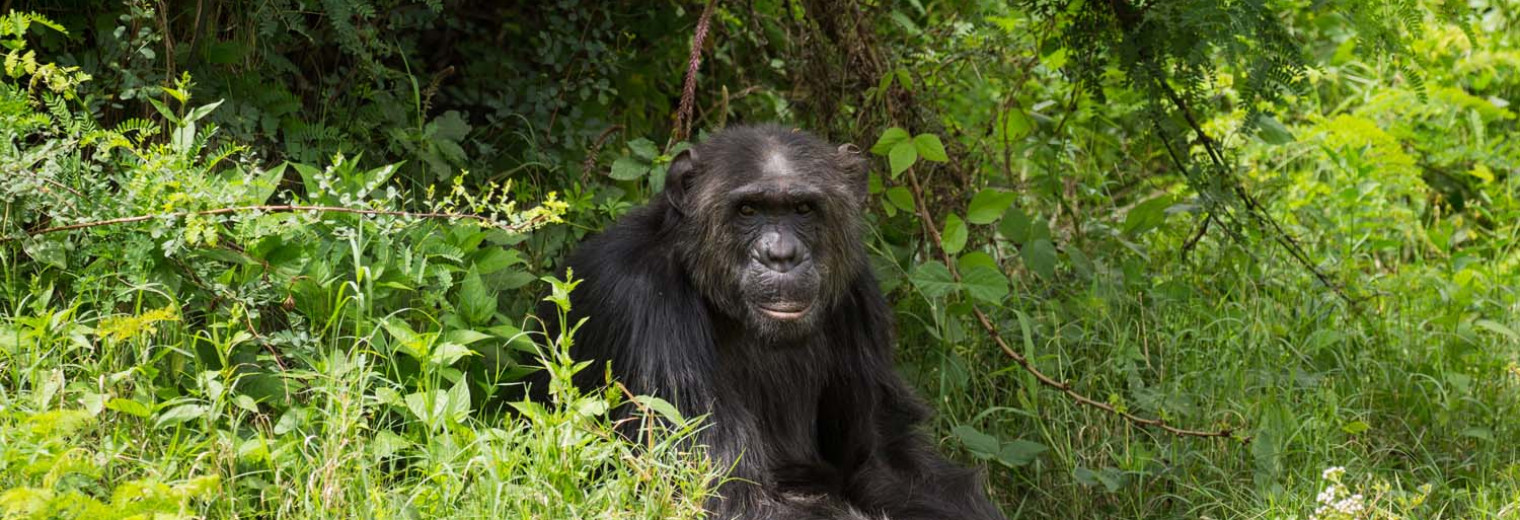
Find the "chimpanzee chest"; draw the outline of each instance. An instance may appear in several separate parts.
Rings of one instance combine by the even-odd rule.
[[[730,402],[725,417],[745,423],[732,425],[761,441],[753,445],[767,447],[768,453],[763,454],[769,465],[808,464],[819,460],[818,415],[824,386],[834,365],[823,345],[805,344],[754,348],[726,349],[732,356],[721,359],[723,383],[730,391],[725,393],[736,402]]]

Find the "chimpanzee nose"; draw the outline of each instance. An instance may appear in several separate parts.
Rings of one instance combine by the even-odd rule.
[[[783,233],[771,233],[764,242],[761,253],[761,262],[771,270],[782,273],[788,272],[799,263],[799,253],[800,247],[795,238]]]

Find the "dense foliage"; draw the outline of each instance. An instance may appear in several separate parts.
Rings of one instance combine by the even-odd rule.
[[[544,297],[563,303],[575,283],[550,276],[567,249],[661,189],[668,160],[685,145],[680,122],[701,134],[738,121],[786,121],[872,153],[872,265],[897,310],[900,368],[936,408],[940,449],[988,469],[990,490],[1011,518],[1516,518],[1520,507],[1520,151],[1511,101],[1520,97],[1520,7],[1500,0],[1195,0],[498,2],[375,0],[165,2],[58,0],[8,3],[0,31],[0,518],[334,517],[694,518],[722,471],[683,441],[703,420],[617,386],[589,396],[560,384],[548,405],[521,404],[512,382],[543,363],[562,381],[574,370],[603,371],[565,356],[571,337],[535,346],[528,310]],[[616,437],[604,412],[621,404],[664,417],[672,431],[645,445]],[[707,24],[689,120],[677,121],[697,25]]]

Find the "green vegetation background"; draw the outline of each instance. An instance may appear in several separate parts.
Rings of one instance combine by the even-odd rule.
[[[611,390],[585,396],[561,385],[551,405],[512,404],[511,383],[543,360],[559,375],[588,367],[526,340],[528,308],[545,296],[561,300],[574,284],[544,279],[570,247],[660,190],[667,160],[688,141],[737,121],[785,121],[873,153],[870,252],[898,316],[900,368],[939,412],[929,434],[957,460],[986,467],[990,491],[1011,518],[1520,518],[1520,150],[1512,101],[1520,98],[1520,6],[1506,0],[836,1],[472,2],[439,0],[91,1],[9,1],[0,24],[4,79],[0,81],[0,518],[694,518],[722,471],[681,440],[703,424],[660,401]],[[618,405],[665,417],[672,430],[657,443],[635,445],[612,435],[604,412]],[[708,25],[689,121],[676,118],[695,33]],[[1120,417],[1119,412],[1202,434],[1180,434]],[[1043,384],[1020,360],[1093,404]]]

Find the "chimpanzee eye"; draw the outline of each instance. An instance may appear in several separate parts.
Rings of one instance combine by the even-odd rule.
[[[753,206],[749,204],[742,204],[739,208],[739,213],[744,216],[754,216],[757,212]]]
[[[810,214],[813,210],[812,204],[808,203],[800,203],[795,208],[796,212],[803,215]]]

